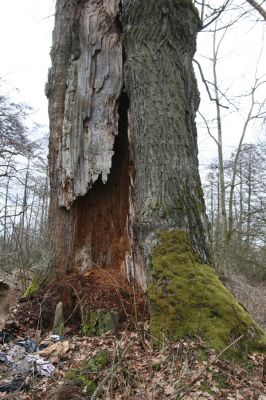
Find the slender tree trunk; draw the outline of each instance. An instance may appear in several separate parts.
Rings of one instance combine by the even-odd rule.
[[[7,223],[8,213],[8,209],[9,191],[10,177],[8,177],[7,180],[6,184],[5,197],[4,214],[4,224],[3,231],[4,229],[3,242],[5,248],[7,244],[7,240],[9,235]]]
[[[251,217],[252,219],[251,212],[251,208],[252,188],[252,164],[251,151],[249,151],[248,158],[248,169],[247,184],[248,188],[247,204],[247,215],[246,234],[246,244],[247,248],[249,248],[251,244]]]
[[[218,83],[217,74],[217,56],[219,47],[216,43],[216,32],[214,32],[213,39],[213,70],[214,88],[216,109],[217,125],[217,141],[218,151],[219,173],[219,177],[220,197],[219,197],[221,217],[220,247],[218,267],[218,271],[221,276],[223,276],[225,272],[226,261],[227,245],[227,231],[228,233],[227,224],[226,199],[225,181],[224,170],[223,147],[222,125],[221,120],[221,109],[219,99]]]
[[[52,228],[53,264],[58,274],[90,268],[94,266],[120,268],[129,278],[145,289],[149,273],[150,254],[157,242],[157,233],[174,229],[187,232],[195,249],[204,261],[208,260],[207,222],[198,167],[195,116],[200,101],[192,64],[192,60],[195,50],[199,18],[192,4],[179,1],[161,0],[155,2],[140,0],[124,0],[120,11],[118,0],[88,1],[57,0],[56,23],[53,37],[52,62],[47,89],[51,129],[50,148],[51,203],[50,212],[50,224]]]
[[[241,159],[240,158],[239,167],[239,181],[240,185],[239,196],[239,215],[238,222],[239,226],[238,231],[238,252],[240,253],[242,248],[243,242],[243,238],[244,234],[243,230],[243,226],[244,206],[244,201],[243,197],[244,189],[244,184],[243,179],[244,181],[243,172],[243,163]]]
[[[247,117],[245,121],[244,125],[238,145],[235,156],[233,161],[232,170],[232,175],[230,185],[228,213],[228,226],[227,241],[228,243],[231,239],[233,231],[234,216],[233,213],[233,202],[235,190],[235,185],[237,173],[237,169],[244,139],[247,131],[248,125],[252,119],[252,112],[254,107],[255,101],[254,97],[256,85],[255,83],[253,90],[252,88],[251,103]]]

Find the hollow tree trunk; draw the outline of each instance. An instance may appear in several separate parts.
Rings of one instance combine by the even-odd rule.
[[[142,0],[75,0],[58,0],[52,52],[52,65],[47,86],[51,130],[50,145],[51,204],[50,215],[52,234],[54,268],[58,274],[88,269],[96,265],[103,268],[114,267],[120,268],[130,279],[145,289],[149,273],[149,264],[152,251],[157,242],[159,232],[173,230],[184,231],[188,233],[194,248],[205,262],[208,258],[205,209],[198,169],[195,115],[199,102],[199,97],[192,65],[199,19],[191,1],[158,0],[154,2]]]

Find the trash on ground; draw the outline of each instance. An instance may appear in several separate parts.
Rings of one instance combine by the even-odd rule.
[[[5,354],[0,352],[0,362],[7,363],[8,362],[7,357]]]
[[[5,393],[15,392],[15,391],[28,389],[28,385],[25,382],[21,377],[16,377],[9,381],[0,383],[0,392],[7,392]]]
[[[1,331],[0,334],[0,343],[2,344],[9,343],[12,339],[12,334],[9,334],[11,333],[5,331]]]
[[[52,340],[54,342],[62,341],[64,340],[64,336],[56,335],[54,334],[49,336],[50,340]]]
[[[37,375],[48,377],[54,372],[55,368],[51,362],[44,359],[38,354],[28,354],[24,348],[18,345],[17,344],[6,353],[0,353],[0,361],[4,362],[10,368],[10,372],[12,376],[23,375]]]
[[[28,339],[17,340],[15,343],[20,346],[24,347],[28,354],[29,353],[35,353],[37,350],[37,345],[35,341],[27,338]]]
[[[43,376],[47,377],[51,376],[55,369],[54,365],[49,361],[43,359],[43,358],[36,354],[37,355],[27,355],[26,358],[30,365],[32,365],[32,372],[39,374],[41,376]]]

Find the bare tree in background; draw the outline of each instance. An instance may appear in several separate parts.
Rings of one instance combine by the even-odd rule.
[[[1,256],[0,267],[2,271],[10,272],[19,271],[19,280],[24,289],[28,284],[44,249],[48,247],[46,223],[49,203],[49,190],[48,183],[46,151],[40,140],[33,140],[34,132],[27,127],[27,117],[30,110],[26,105],[12,101],[2,91],[0,98],[0,246]]]
[[[222,3],[220,7],[215,3],[215,9],[210,4],[214,2],[202,2],[202,8],[203,28],[206,26],[211,27],[211,32],[213,39],[212,53],[209,57],[210,63],[210,68],[212,68],[212,79],[209,78],[210,74],[206,80],[205,74],[199,62],[195,60],[195,63],[200,73],[200,76],[207,91],[210,103],[214,103],[215,111],[215,117],[213,118],[200,114],[204,122],[206,130],[215,143],[217,147],[219,171],[218,170],[219,184],[219,254],[217,268],[220,275],[223,276],[227,265],[228,250],[234,229],[234,200],[236,176],[240,154],[249,127],[255,121],[259,124],[265,117],[265,97],[263,98],[261,93],[265,84],[265,75],[259,75],[258,68],[261,54],[263,50],[263,42],[259,56],[256,69],[254,73],[254,82],[247,93],[235,93],[234,96],[228,94],[228,88],[223,87],[222,81],[223,73],[219,73],[219,67],[221,64],[219,60],[224,41],[230,32],[230,28],[238,23],[236,16],[241,11],[243,17],[248,11],[242,8],[240,10],[232,1],[227,1]],[[232,171],[231,180],[228,184],[225,180],[224,149],[223,140],[223,133],[224,125],[223,120],[229,113],[234,112],[240,114],[239,102],[242,96],[242,102],[246,108],[246,114],[243,120],[243,127],[240,133],[237,149],[234,155],[234,161],[232,165]],[[222,13],[230,13],[224,16],[224,18]],[[219,19],[215,17],[219,14]],[[213,24],[210,26],[209,21]],[[205,11],[205,18],[203,8]]]

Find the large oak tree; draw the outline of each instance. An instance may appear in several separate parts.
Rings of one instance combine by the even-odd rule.
[[[192,319],[174,307],[182,305],[184,294],[175,299],[175,292],[182,293],[180,286],[186,286],[185,294],[195,286],[199,296],[195,303],[196,311],[192,314],[198,328],[204,317],[217,327],[217,322],[226,320],[226,342],[234,329],[234,335],[241,334],[240,325],[247,332],[253,324],[215,278],[207,265],[197,263],[208,262],[208,226],[198,168],[195,116],[199,103],[199,95],[191,61],[196,49],[196,37],[200,22],[197,12],[190,0],[57,0],[55,27],[53,35],[52,63],[47,86],[51,131],[50,144],[51,202],[50,218],[53,249],[53,266],[58,276],[95,267],[119,269],[129,280],[144,289],[153,276],[154,287],[150,288],[154,332],[158,331],[156,321],[166,326],[170,335],[178,337],[176,320]],[[205,313],[207,297],[210,302],[216,290],[222,292],[219,302],[221,308],[225,302],[229,307]],[[180,280],[176,278],[182,269],[190,272]],[[189,324],[183,324],[187,333],[196,334]],[[232,308],[236,317],[227,324],[227,320]],[[201,330],[208,332],[208,327],[204,325]],[[161,313],[166,319],[159,321]],[[215,329],[213,336],[220,336]],[[165,258],[169,251],[170,259]]]
[[[95,263],[101,267],[125,265],[128,274],[145,288],[150,251],[156,241],[156,232],[174,229],[188,232],[195,248],[206,261],[207,257],[205,211],[198,169],[195,116],[199,102],[199,96],[192,66],[192,60],[196,46],[196,37],[199,21],[196,11],[189,2],[171,1],[124,1],[121,17],[119,1],[58,1],[52,53],[53,66],[49,75],[48,91],[51,127],[50,160],[52,195],[51,217],[53,222],[54,262],[58,273],[92,267]]]

